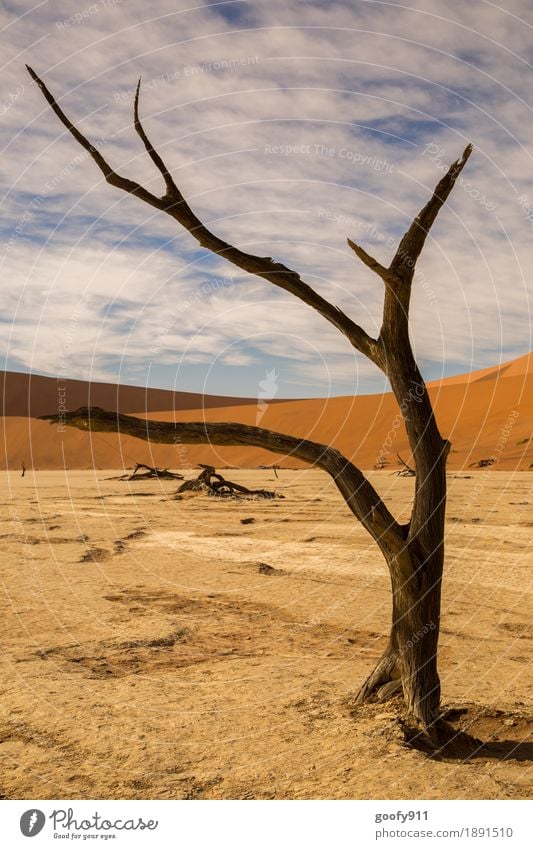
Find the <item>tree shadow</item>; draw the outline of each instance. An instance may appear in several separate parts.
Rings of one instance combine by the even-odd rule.
[[[519,742],[512,740],[502,740],[483,743],[479,752],[473,756],[476,757],[492,759],[501,761],[505,760],[526,761],[533,761],[533,742]]]
[[[525,762],[533,760],[533,718],[528,715],[472,706],[446,711],[440,720],[436,732],[437,743],[425,733],[403,720],[402,725],[406,743],[409,747],[420,751],[433,760],[443,761],[470,762],[476,759],[484,760]]]

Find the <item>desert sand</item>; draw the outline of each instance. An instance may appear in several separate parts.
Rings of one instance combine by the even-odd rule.
[[[390,609],[389,580],[379,551],[349,512],[327,475],[314,470],[272,472],[237,470],[230,476],[243,483],[277,489],[286,498],[269,501],[234,501],[194,495],[175,501],[176,482],[108,480],[116,471],[3,472],[3,638],[0,737],[1,787],[3,798],[350,798],[417,799],[525,798],[531,791],[531,669],[528,665],[531,612],[529,585],[533,474],[486,470],[450,474],[440,665],[444,705],[453,710],[452,722],[492,745],[469,760],[433,760],[406,745],[399,702],[354,709],[349,700],[386,644]],[[409,508],[414,480],[371,471],[373,482],[397,513]]]
[[[335,446],[360,467],[373,468],[383,456],[392,469],[397,468],[397,452],[409,462],[410,454],[397,403],[390,393],[351,397],[289,401],[271,400],[263,408],[256,400],[196,395],[185,393],[64,380],[5,373],[0,468],[8,470],[19,469],[22,463],[33,469],[98,469],[132,467],[138,462],[170,468],[193,467],[198,463],[249,468],[275,463],[299,469],[303,464],[291,457],[277,457],[261,449],[151,445],[131,437],[112,434],[88,434],[72,429],[60,429],[34,417],[57,411],[60,390],[66,406],[70,411],[87,404],[160,420],[205,421],[231,421],[255,425]],[[441,433],[453,443],[447,466],[452,470],[475,468],[480,461],[494,457],[497,469],[522,471],[533,467],[533,355],[527,355],[498,367],[445,379],[429,384]]]

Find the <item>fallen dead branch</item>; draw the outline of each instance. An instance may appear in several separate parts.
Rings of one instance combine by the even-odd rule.
[[[205,492],[210,496],[223,497],[232,497],[237,498],[250,496],[269,499],[284,498],[284,496],[273,491],[262,489],[250,489],[245,486],[225,479],[221,474],[217,473],[214,467],[208,465],[198,464],[202,469],[201,473],[195,478],[184,482],[179,488],[176,493],[176,498],[180,498],[183,493],[190,491]]]
[[[125,474],[117,477],[109,478],[113,480],[126,480],[130,481],[135,480],[145,480],[148,478],[152,478],[178,480],[183,480],[184,476],[178,473],[171,472],[167,468],[163,469],[152,467],[142,463],[137,463],[132,474]],[[144,473],[139,474],[139,470],[144,469]]]

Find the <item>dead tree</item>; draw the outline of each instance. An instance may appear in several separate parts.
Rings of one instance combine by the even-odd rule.
[[[275,475],[275,477],[279,479],[278,471],[277,470],[281,467],[277,464],[272,464],[270,465],[261,465],[257,468],[267,470],[273,470]]]
[[[495,464],[496,460],[493,456],[489,458],[481,459],[470,464],[469,463],[469,467],[486,468],[491,466]]]
[[[382,470],[386,468],[386,467],[390,465],[390,461],[387,459],[387,455],[384,451],[380,451],[378,456],[374,465],[374,469],[378,470]]]
[[[293,456],[329,472],[351,511],[374,539],[388,564],[392,587],[392,624],[389,642],[379,662],[358,693],[356,702],[385,697],[401,687],[409,715],[425,730],[434,743],[446,737],[447,730],[440,715],[440,685],[437,667],[446,494],[445,466],[450,444],[439,432],[427,389],[414,357],[409,335],[409,306],[415,266],[435,218],[446,201],[473,148],[469,145],[439,182],[433,194],[406,231],[389,265],[384,265],[351,240],[347,242],[358,258],[384,282],[384,303],[382,325],[378,338],[373,338],[339,308],[320,295],[300,278],[299,274],[271,258],[250,254],[216,236],[194,213],[146,133],[139,118],[139,83],[134,101],[134,127],[166,187],[162,195],[154,194],[137,182],[118,174],[94,145],[73,124],[40,78],[29,67],[28,70],[55,114],[100,169],[106,182],[165,214],[189,232],[203,248],[217,254],[243,270],[260,277],[304,302],[339,330],[354,348],[385,372],[402,413],[416,470],[414,502],[409,523],[399,524],[365,475],[335,448],[256,427],[232,423],[171,423],[142,420],[101,410],[84,408],[66,415],[66,423],[85,430],[121,432],[158,443],[175,443],[258,446],[279,454]]]
[[[416,477],[416,470],[407,464],[407,462],[403,460],[399,454],[397,454],[397,460],[401,466],[400,470],[398,470],[392,473],[400,477]]]

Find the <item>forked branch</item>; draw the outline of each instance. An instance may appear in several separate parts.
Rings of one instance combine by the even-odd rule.
[[[379,276],[381,277],[385,284],[393,282],[393,275],[390,270],[384,266],[359,245],[348,238],[347,241],[350,247],[362,262]]]
[[[139,119],[139,102],[140,82],[137,88],[134,105],[134,125],[152,161],[165,180],[166,193],[161,197],[156,196],[136,182],[123,177],[114,170],[99,151],[77,128],[67,116],[45,84],[31,68],[27,66],[29,74],[36,83],[55,114],[80,145],[89,153],[108,183],[133,195],[171,216],[195,238],[201,246],[223,257],[239,268],[264,279],[295,296],[314,309],[346,336],[354,347],[379,366],[381,361],[378,343],[338,307],[326,300],[301,279],[300,275],[283,264],[275,261],[270,257],[262,257],[244,252],[215,235],[194,213],[174,181],[166,165],[151,143]]]
[[[408,538],[420,537],[429,552],[436,536],[440,535],[443,528],[446,490],[445,467],[449,444],[440,434],[426,386],[413,354],[409,331],[409,314],[411,290],[416,264],[430,229],[472,152],[472,145],[468,144],[459,160],[453,163],[437,185],[432,195],[402,238],[390,266],[386,268],[362,248],[349,240],[350,246],[363,263],[381,277],[385,284],[382,324],[378,340],[382,369],[387,375],[403,417],[416,469],[402,474],[416,474],[415,494]]]
[[[362,262],[382,279],[386,286],[382,328],[378,342],[383,349],[385,359],[382,364],[383,370],[387,372],[386,359],[395,353],[394,349],[399,350],[405,339],[400,340],[398,330],[400,326],[407,326],[411,288],[415,267],[431,227],[453,188],[473,149],[470,143],[465,149],[460,159],[454,162],[437,185],[432,196],[414,220],[402,238],[389,267],[383,265],[362,247],[348,238],[348,244]]]
[[[153,162],[163,177],[167,189],[166,196],[170,199],[183,199],[173,179],[164,162],[149,140],[142,126],[139,116],[139,98],[140,94],[141,78],[139,78],[134,101],[134,126],[136,131],[142,140],[146,150]]]
[[[398,277],[411,280],[416,262],[421,252],[430,229],[443,205],[446,201],[473,150],[473,146],[469,143],[464,150],[461,158],[454,162],[437,185],[431,198],[416,217],[401,240],[395,255],[390,266],[391,271]]]

